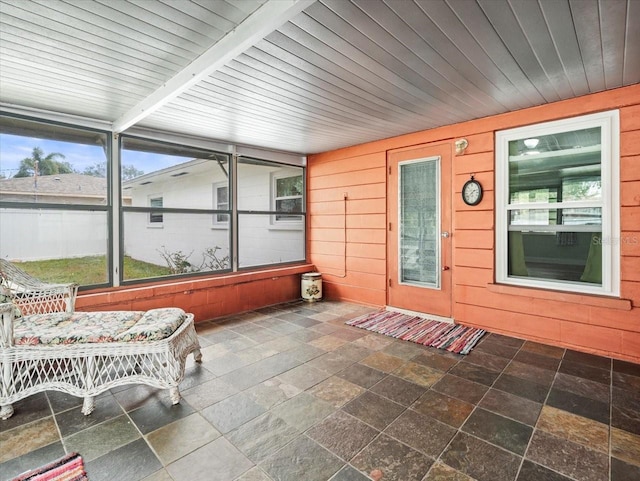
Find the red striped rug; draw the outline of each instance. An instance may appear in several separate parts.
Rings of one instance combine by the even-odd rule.
[[[77,453],[71,453],[57,460],[39,468],[23,473],[12,481],[89,481],[85,471],[82,457]]]
[[[346,324],[382,334],[399,339],[437,348],[460,354],[468,354],[486,331],[485,330],[428,319],[418,316],[383,310],[355,318],[346,322]]]

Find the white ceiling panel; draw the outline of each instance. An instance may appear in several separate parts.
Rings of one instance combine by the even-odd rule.
[[[6,107],[44,110],[110,122],[116,130],[133,126],[244,145],[309,154],[584,95],[640,82],[640,0],[315,0],[0,0],[0,103]]]

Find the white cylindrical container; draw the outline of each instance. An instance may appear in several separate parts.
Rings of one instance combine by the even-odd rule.
[[[322,277],[321,273],[315,272],[311,272],[302,274],[301,283],[301,287],[302,299],[308,302],[314,302],[322,299]]]

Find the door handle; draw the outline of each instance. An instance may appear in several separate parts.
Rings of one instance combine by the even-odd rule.
[[[450,267],[448,266],[443,266],[442,269],[442,271],[445,271],[450,270]]]
[[[444,238],[448,238],[450,237],[450,233],[447,231],[445,231],[441,233],[441,236]]]

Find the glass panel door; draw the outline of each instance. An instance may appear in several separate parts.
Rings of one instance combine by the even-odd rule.
[[[435,288],[440,288],[440,188],[439,157],[399,163],[399,244],[399,279],[401,284]]]

